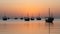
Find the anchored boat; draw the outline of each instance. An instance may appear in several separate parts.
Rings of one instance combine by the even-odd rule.
[[[45,21],[49,23],[52,23],[54,19],[54,18],[50,13],[50,7],[49,9],[49,17],[45,17]]]

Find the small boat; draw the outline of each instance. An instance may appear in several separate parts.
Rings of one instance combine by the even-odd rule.
[[[15,20],[19,18],[15,17],[14,20],[15,18]]]
[[[50,16],[50,7],[49,9],[49,17],[46,17],[45,20],[47,23],[53,23],[54,18],[51,14]]]
[[[4,20],[6,20],[9,19],[5,16],[1,18]]]
[[[34,20],[33,13],[32,16],[31,15],[30,20]]]
[[[30,21],[29,15],[28,12],[26,17],[24,17],[25,22],[26,21]]]
[[[8,21],[8,17],[6,17],[6,13],[4,11],[4,17],[3,15],[2,20],[6,21],[7,19]]]
[[[21,12],[20,19],[21,20],[25,19],[24,18],[23,14]]]
[[[41,18],[40,17],[36,17],[37,20],[41,20]]]
[[[19,18],[22,20],[23,20],[23,17]]]
[[[29,18],[32,20],[34,20],[34,17]]]
[[[30,18],[29,17],[25,17],[24,20],[26,21],[30,21]]]
[[[41,20],[40,14],[40,12],[36,18],[36,20]]]

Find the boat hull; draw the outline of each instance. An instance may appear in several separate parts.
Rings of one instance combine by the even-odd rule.
[[[3,20],[7,20],[7,18],[3,18]]]
[[[22,20],[23,20],[23,18],[19,18]]]
[[[32,20],[34,20],[34,18],[29,18]]]
[[[31,20],[27,17],[28,18],[24,18],[25,21],[28,21]]]
[[[41,20],[41,18],[39,17],[37,17],[36,20]]]
[[[54,18],[50,17],[52,18],[48,17],[48,18],[44,20],[49,23],[53,23]]]

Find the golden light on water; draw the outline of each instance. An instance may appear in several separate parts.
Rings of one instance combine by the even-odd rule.
[[[47,32],[48,30],[46,30],[46,28],[42,25],[43,23],[19,23],[19,24],[5,24],[5,25],[3,24],[5,28],[3,29],[2,24],[0,25],[1,26],[1,28],[0,28],[1,30],[0,31],[6,31],[6,32],[20,32],[20,34],[24,34],[25,33],[25,34],[38,34],[42,32]],[[7,26],[8,25],[8,26]],[[2,28],[2,29],[1,28]],[[47,28],[48,29],[48,28]],[[2,30],[3,29],[3,30]]]
[[[6,21],[0,21],[0,34],[49,34],[49,23],[45,23],[43,20],[39,21],[28,21],[30,22],[26,21],[14,20],[10,21],[10,20]],[[55,21],[53,22],[55,23],[51,24],[50,29],[50,33],[53,34],[57,34],[58,33],[59,34],[60,32],[60,28],[59,30],[60,26],[59,27],[60,23],[59,25],[60,21],[58,20],[59,21]]]

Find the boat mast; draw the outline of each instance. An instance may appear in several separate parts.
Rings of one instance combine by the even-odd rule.
[[[40,17],[40,11],[38,16]]]
[[[4,10],[3,16],[6,17],[6,12]]]
[[[32,19],[33,15],[33,13],[31,16]]]
[[[49,9],[49,18],[50,16],[50,7]]]
[[[27,17],[29,17],[29,11],[27,14]]]

